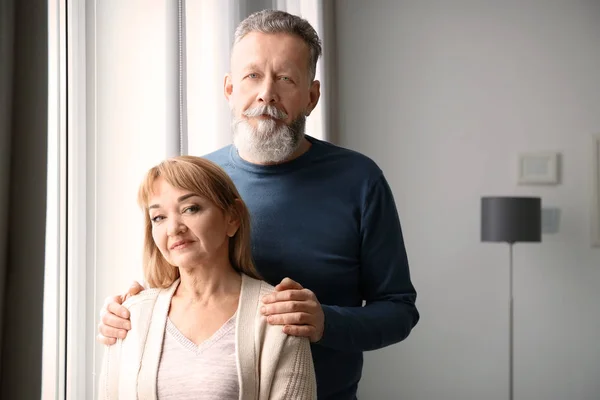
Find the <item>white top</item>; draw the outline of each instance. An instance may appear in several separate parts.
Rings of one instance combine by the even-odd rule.
[[[158,372],[157,390],[159,400],[237,400],[239,396],[239,388],[235,352],[235,314],[208,339],[198,345],[190,340],[168,319]]]
[[[235,351],[239,390],[239,400],[316,400],[316,381],[309,339],[285,335],[281,326],[269,325],[260,312],[261,297],[274,291],[273,286],[242,274],[242,284],[235,322]],[[119,399],[158,400],[157,384],[159,367],[171,300],[179,280],[166,289],[147,289],[123,303],[130,310],[131,329],[125,339],[119,339],[113,346],[106,346],[98,388],[98,399],[107,400]]]

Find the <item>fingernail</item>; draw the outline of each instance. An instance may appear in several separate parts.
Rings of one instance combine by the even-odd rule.
[[[126,333],[123,331],[119,331],[118,333],[118,337],[120,338],[124,338],[126,337]]]
[[[131,323],[127,323],[125,328],[128,330],[131,330]]]
[[[265,314],[266,312],[266,307],[262,306],[260,310],[262,314]]]
[[[128,313],[125,311],[124,310],[121,314],[122,317],[124,318],[128,318]]]

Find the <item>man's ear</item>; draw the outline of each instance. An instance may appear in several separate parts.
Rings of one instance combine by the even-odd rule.
[[[311,85],[309,93],[309,103],[307,107],[306,117],[307,116],[311,115],[310,114],[314,109],[317,105],[320,98],[320,81],[316,80],[314,80]]]
[[[233,86],[232,79],[230,74],[226,74],[224,78],[224,93],[225,97],[229,102],[233,91]]]

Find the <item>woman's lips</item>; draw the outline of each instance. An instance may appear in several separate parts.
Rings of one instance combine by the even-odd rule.
[[[169,249],[172,250],[178,250],[187,247],[188,244],[192,242],[185,240],[181,240],[172,244]]]

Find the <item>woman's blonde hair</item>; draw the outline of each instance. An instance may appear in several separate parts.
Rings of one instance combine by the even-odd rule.
[[[160,177],[172,186],[181,190],[187,190],[208,200],[224,212],[228,213],[239,220],[240,225],[234,236],[229,239],[229,260],[235,270],[257,279],[261,279],[256,269],[251,255],[250,234],[250,219],[248,210],[230,177],[216,164],[206,159],[192,156],[179,156],[165,160],[148,171],[140,186],[138,194],[138,203],[145,215],[145,232],[143,254],[143,269],[145,280],[150,287],[167,288],[180,276],[178,268],[170,264],[163,256],[154,242],[152,234],[152,224],[148,208],[148,203],[154,189],[154,185]]]

